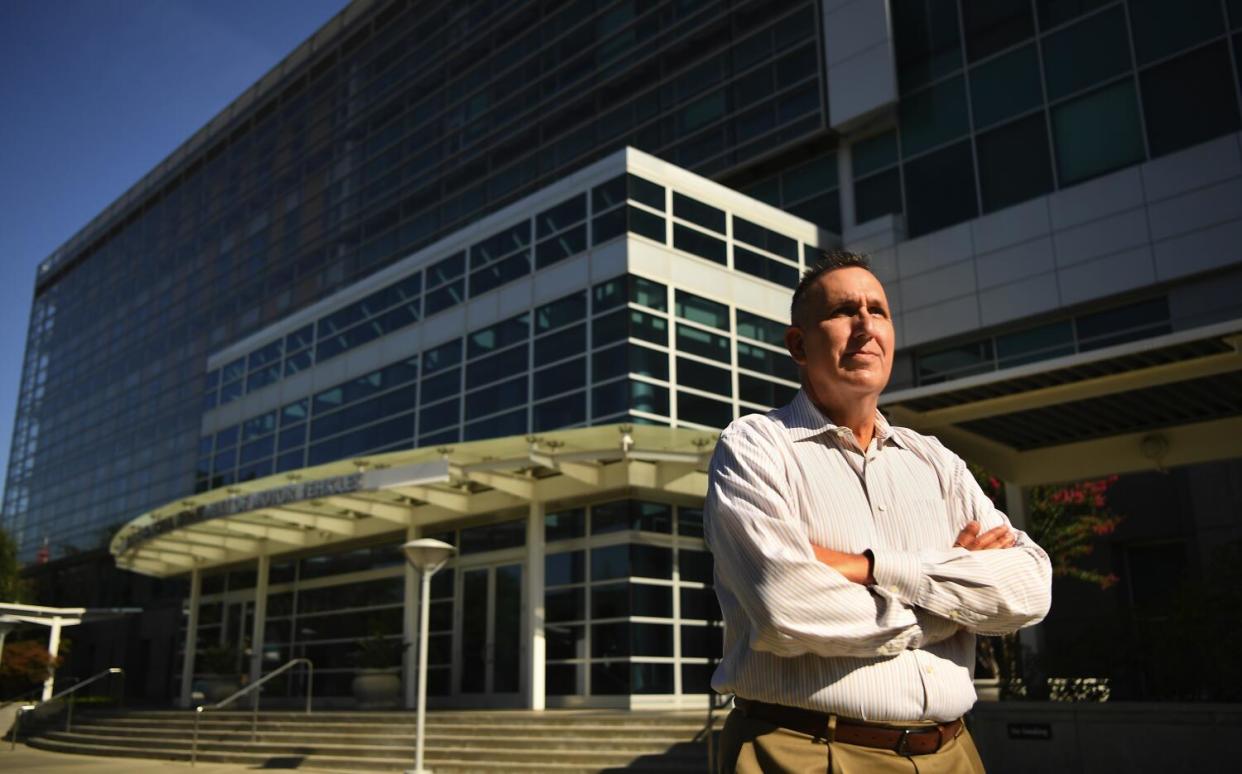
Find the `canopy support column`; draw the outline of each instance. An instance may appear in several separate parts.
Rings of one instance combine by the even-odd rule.
[[[525,704],[531,710],[545,710],[545,664],[546,642],[545,615],[545,507],[542,502],[530,501],[527,526],[527,568],[525,589],[527,614],[525,624],[525,637],[528,657]]]
[[[51,660],[54,662],[58,654],[61,635],[62,619],[57,617],[52,619],[50,626],[49,641],[47,649]],[[41,701],[47,701],[54,695],[55,667],[49,669],[49,673],[43,685]]]
[[[201,570],[196,566],[191,572],[190,579],[190,595],[187,627],[181,676],[179,702],[182,707],[187,709],[191,707],[193,678],[196,657],[197,641],[197,632],[201,602]]]
[[[418,643],[419,601],[418,586],[419,580],[418,573],[409,562],[404,562],[403,586],[402,657],[402,682],[404,693],[404,709],[415,709],[416,703],[418,666],[417,661]],[[420,529],[415,526],[409,526],[406,531],[406,542],[420,538]]]
[[[270,558],[265,551],[257,558],[257,573],[254,602],[249,679],[252,684],[261,678],[265,645],[265,629],[270,567]],[[259,700],[257,694],[252,694],[252,702]]]

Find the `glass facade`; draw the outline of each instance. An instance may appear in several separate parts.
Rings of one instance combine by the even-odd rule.
[[[1228,32],[1242,24],[1236,7],[1209,0],[1190,2],[1075,0],[896,0],[891,4],[900,96],[895,129],[853,144],[856,223],[889,213],[904,213],[908,236],[917,236],[1240,129],[1237,35]]]
[[[5,490],[4,520],[28,560],[46,537],[53,556],[97,546],[113,528],[144,510],[193,491],[200,412],[245,394],[505,281],[528,265],[547,266],[581,249],[587,237],[579,201],[551,210],[527,232],[503,234],[425,272],[423,277],[263,347],[203,378],[205,357],[626,144],[709,176],[723,176],[761,154],[827,135],[818,8],[812,0],[563,2],[417,4],[396,0],[374,4],[276,80],[265,78],[265,90],[143,187],[78,234],[39,268]],[[639,201],[592,226],[653,236],[657,223]],[[672,235],[694,253],[719,253],[718,239],[694,226]],[[246,473],[279,467],[279,451],[255,435]],[[751,271],[787,283],[789,271],[764,260],[742,259]],[[565,425],[586,408],[542,412],[540,424]],[[821,199],[804,214],[834,225],[835,205]]]

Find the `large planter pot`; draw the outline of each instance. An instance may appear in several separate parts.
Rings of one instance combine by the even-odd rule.
[[[241,682],[239,677],[223,675],[209,675],[203,677],[198,684],[199,690],[203,693],[205,702],[210,704],[219,702],[241,689]]]
[[[395,708],[398,704],[401,686],[400,676],[388,670],[373,669],[359,671],[352,683],[352,691],[360,709],[370,709]]]

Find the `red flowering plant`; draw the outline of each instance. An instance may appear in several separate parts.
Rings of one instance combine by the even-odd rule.
[[[1033,486],[1025,489],[1027,504],[1026,522],[1022,529],[1049,555],[1054,577],[1066,577],[1092,584],[1103,590],[1111,589],[1119,580],[1115,574],[1085,566],[1084,561],[1093,554],[1098,541],[1114,532],[1124,518],[1109,510],[1107,493],[1119,478],[1114,476],[1066,484]],[[1047,686],[1039,665],[1024,655],[1016,634],[979,638],[978,659],[1000,682],[1001,698],[1045,698]],[[984,492],[1003,510],[1004,490],[1002,482],[973,465],[972,471]],[[1099,686],[1089,685],[1080,690],[1070,685],[1060,690],[1061,698],[1073,700],[1101,700]]]

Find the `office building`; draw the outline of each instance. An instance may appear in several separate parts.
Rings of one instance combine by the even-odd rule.
[[[436,690],[444,703],[586,704],[700,702],[713,649],[697,509],[711,434],[735,415],[784,402],[797,383],[779,343],[788,295],[809,250],[840,245],[869,252],[895,306],[899,352],[887,408],[898,420],[938,435],[1015,486],[1168,467],[1187,491],[1238,478],[1242,194],[1239,93],[1241,7],[1235,2],[878,1],[497,3],[353,2],[39,267],[3,511],[28,560],[46,539],[54,556],[110,543],[121,566],[157,575],[194,575],[197,641],[262,645],[255,666],[314,651],[329,695],[343,694],[358,636],[408,637],[410,583],[395,548],[411,533],[447,535],[463,552],[437,588]],[[1226,505],[1181,494],[1188,528],[1145,535],[1175,546],[1187,574],[1242,529]],[[1151,572],[1152,552],[1118,547],[1132,578]]]

